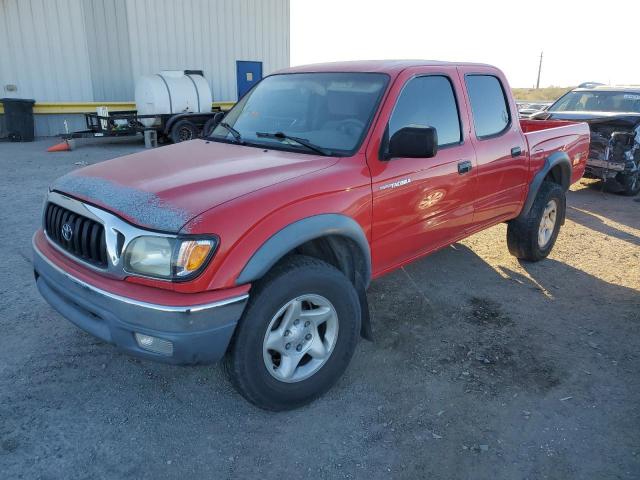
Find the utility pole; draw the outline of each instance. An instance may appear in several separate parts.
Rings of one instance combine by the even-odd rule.
[[[536,89],[539,89],[540,87],[540,78],[541,70],[543,55],[543,51],[541,51],[539,63],[538,73],[537,78]]]

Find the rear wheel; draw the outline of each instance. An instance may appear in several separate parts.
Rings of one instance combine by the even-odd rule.
[[[507,242],[510,253],[520,259],[531,261],[538,261],[547,257],[554,245],[565,215],[565,193],[563,188],[556,183],[544,181],[527,216],[516,218],[508,223],[507,236]]]
[[[178,120],[171,128],[170,135],[169,135],[173,143],[178,143],[191,140],[197,137],[199,132],[197,126],[188,120]]]
[[[321,260],[304,256],[293,256],[278,266],[256,285],[251,294],[251,299],[236,330],[231,348],[225,359],[226,369],[234,386],[247,400],[261,408],[269,410],[286,410],[295,408],[310,402],[328,390],[340,377],[350,361],[359,337],[361,314],[357,293],[351,282],[338,270]]]

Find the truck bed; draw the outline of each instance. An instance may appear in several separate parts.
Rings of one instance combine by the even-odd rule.
[[[540,120],[520,119],[521,128],[524,133],[528,133],[555,128],[572,125],[578,125],[582,122],[577,122],[561,120]]]
[[[566,152],[572,164],[571,184],[577,182],[584,173],[588,156],[590,132],[588,124],[581,122],[575,122],[560,120],[536,120],[520,119],[521,128],[528,143],[532,162],[531,167],[536,171],[539,167],[539,163],[550,154],[561,149]]]

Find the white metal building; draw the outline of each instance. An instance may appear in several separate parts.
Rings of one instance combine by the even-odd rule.
[[[236,101],[243,79],[253,79],[289,65],[289,0],[0,0],[0,97],[33,98],[38,102],[131,102],[134,98],[134,85],[137,77],[165,70],[202,70],[211,85],[214,101]],[[62,113],[36,115],[36,135],[54,135],[61,132],[63,119],[67,120],[72,128],[82,128],[82,116]],[[255,69],[254,73],[244,74],[243,65]]]

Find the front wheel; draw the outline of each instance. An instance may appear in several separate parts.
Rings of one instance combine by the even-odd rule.
[[[356,291],[352,284],[341,272],[321,260],[304,256],[293,256],[278,266],[256,285],[251,294],[251,299],[235,332],[231,347],[225,359],[226,368],[234,387],[250,402],[266,410],[288,410],[307,404],[328,390],[340,377],[348,365],[353,354],[359,337],[361,317],[360,305]]]
[[[510,253],[520,259],[536,262],[547,257],[553,248],[565,215],[566,201],[564,189],[556,183],[545,181],[540,188],[530,210],[526,216],[519,217],[508,222],[507,235],[507,242]]]

